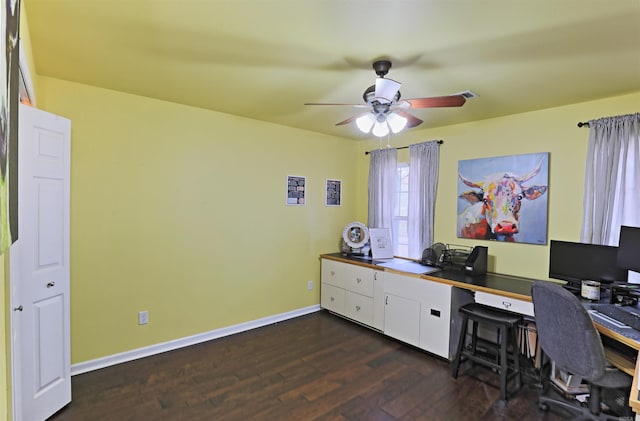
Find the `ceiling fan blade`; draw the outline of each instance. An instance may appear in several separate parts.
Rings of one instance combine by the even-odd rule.
[[[410,128],[415,127],[423,123],[423,120],[422,120],[403,110],[397,109],[393,111],[403,117],[407,119],[407,123],[406,128]]]
[[[395,98],[402,84],[398,82],[391,79],[381,78],[376,78],[375,87],[375,98],[382,102],[386,101],[386,103],[392,102]]]
[[[411,108],[427,108],[450,107],[459,107],[465,104],[466,100],[466,97],[462,95],[448,95],[450,96],[445,96],[422,98],[405,99],[404,101],[408,102],[411,106]]]
[[[336,126],[349,124],[353,122],[362,115],[367,113],[361,113],[363,114],[358,114],[348,118],[347,119],[340,122],[336,123]]]
[[[317,106],[315,105],[326,106],[341,106],[357,108],[370,108],[370,104],[356,104],[336,103],[304,103],[304,105],[310,105]]]

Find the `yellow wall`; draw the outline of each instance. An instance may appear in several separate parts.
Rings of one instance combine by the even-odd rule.
[[[318,253],[337,251],[340,233],[347,221],[366,221],[368,158],[363,151],[376,147],[377,142],[356,142],[267,124],[184,106],[48,78],[39,78],[39,107],[72,119],[72,361],[77,363],[319,303],[318,290],[306,291],[307,280],[319,281]],[[436,138],[443,139],[436,217],[435,240],[455,244],[479,244],[456,238],[456,183],[458,159],[550,151],[549,238],[578,241],[580,232],[584,167],[588,130],[576,128],[576,121],[636,111],[640,93],[603,100],[459,125],[410,132],[393,142],[398,146]],[[481,242],[489,246],[491,271],[547,279],[548,246]],[[286,174],[307,176],[309,195],[306,207],[284,206]],[[323,198],[325,178],[343,179],[343,207],[325,208]],[[151,323],[146,326],[137,326],[137,311],[149,310]]]
[[[550,152],[548,216],[548,239],[579,241],[582,218],[582,207],[586,151],[589,132],[588,128],[577,128],[577,122],[601,117],[640,112],[640,93],[606,99],[452,126],[410,131],[406,135],[392,140],[393,146],[402,146],[427,140],[444,139],[444,144],[440,148],[440,170],[435,219],[435,241],[452,244],[469,245],[484,245],[489,247],[490,269],[495,272],[548,280],[548,246],[461,239],[456,237],[457,172],[458,160],[540,152]],[[359,176],[358,217],[366,221],[368,164],[369,160],[363,151],[378,148],[377,140],[358,145]],[[470,101],[466,106],[482,106],[482,97]],[[398,155],[400,160],[408,160],[407,150]]]
[[[319,253],[336,251],[343,227],[355,216],[356,170],[351,164],[356,142],[155,100],[48,78],[39,78],[38,107],[72,120],[71,203],[71,311],[72,363],[77,363],[318,304],[319,300]],[[286,175],[307,176],[307,205],[286,206]],[[325,207],[324,200],[326,178],[343,180],[343,207]],[[150,324],[138,327],[137,313],[148,309]],[[313,280],[316,287],[309,293],[306,281]]]

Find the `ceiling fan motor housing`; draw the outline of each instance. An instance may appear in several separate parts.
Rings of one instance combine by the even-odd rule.
[[[379,60],[373,63],[373,68],[378,76],[380,77],[384,77],[388,72],[392,65],[391,61],[385,60]]]

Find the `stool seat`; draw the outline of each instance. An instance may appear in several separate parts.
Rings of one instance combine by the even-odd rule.
[[[490,368],[500,373],[500,392],[502,401],[507,399],[507,383],[512,378],[516,378],[516,390],[521,387],[521,379],[518,349],[516,337],[516,330],[524,318],[520,315],[478,303],[470,303],[458,308],[462,318],[461,331],[456,354],[453,362],[452,377],[457,378],[460,365],[462,361],[467,360]],[[497,344],[489,344],[494,347],[495,357],[486,353],[478,352],[477,346],[478,340],[478,324],[494,327],[497,331]],[[470,321],[472,325],[471,340],[470,348],[465,347]],[[509,346],[511,346],[511,355],[509,355]]]
[[[470,303],[459,308],[459,311],[487,323],[506,325],[510,327],[514,327],[519,324],[523,320],[522,316],[477,303]]]

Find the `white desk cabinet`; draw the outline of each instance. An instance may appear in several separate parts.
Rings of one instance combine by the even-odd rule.
[[[452,359],[456,350],[460,326],[458,307],[474,300],[472,293],[449,285],[413,276],[381,271],[353,264],[345,263],[323,258],[321,262],[321,307],[348,318],[381,331],[386,335],[445,358]]]
[[[383,294],[383,278],[384,272],[360,266],[325,259],[321,259],[321,307],[379,330],[383,328],[384,317]]]
[[[466,292],[448,285],[419,278],[392,273],[386,273],[384,286],[385,296],[385,318],[384,333],[395,338],[445,358],[451,359],[456,350],[456,343],[459,330],[458,306],[473,300],[471,293]]]

